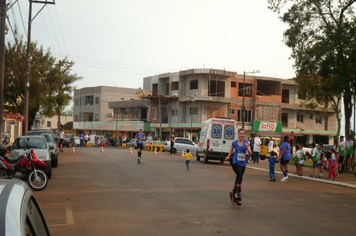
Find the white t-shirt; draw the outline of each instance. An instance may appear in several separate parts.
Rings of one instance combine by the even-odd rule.
[[[59,137],[60,139],[64,139],[64,132],[63,131],[59,133]]]
[[[89,136],[86,134],[84,138],[85,140],[89,140]]]
[[[268,144],[268,152],[269,154],[272,150],[273,146],[273,140],[271,140]]]
[[[256,152],[260,152],[260,149],[261,141],[259,137],[255,137],[254,140],[254,149],[253,147],[254,150],[252,151]]]

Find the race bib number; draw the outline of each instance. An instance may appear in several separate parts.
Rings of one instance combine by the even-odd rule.
[[[246,154],[244,153],[238,153],[237,160],[240,161],[245,161],[246,157]]]

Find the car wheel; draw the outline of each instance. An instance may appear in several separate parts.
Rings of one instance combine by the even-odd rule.
[[[51,163],[52,167],[56,168],[58,165],[58,156],[59,155],[55,154],[53,160],[52,158]]]
[[[198,154],[198,150],[196,153],[196,160],[199,161],[200,161],[200,156]]]
[[[262,160],[265,160],[265,156],[260,156],[261,161]]]
[[[204,152],[204,163],[208,163],[209,158],[207,153]]]
[[[224,163],[224,159],[220,159],[220,163]]]

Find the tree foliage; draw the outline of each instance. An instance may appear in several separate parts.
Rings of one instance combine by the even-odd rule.
[[[53,111],[62,112],[63,107],[69,104],[71,99],[71,95],[73,88],[73,83],[81,78],[76,75],[71,73],[71,69],[74,63],[66,59],[58,60],[52,56],[50,50],[44,50],[42,46],[39,48],[36,42],[32,42],[30,49],[30,67],[29,110],[29,114],[28,127],[31,127],[37,113],[50,117]],[[10,112],[23,114],[24,98],[24,86],[26,75],[26,42],[21,38],[17,38],[16,43],[8,43],[6,48],[5,55],[4,91],[4,102],[8,104],[6,107]]]
[[[299,85],[299,92],[303,95],[310,101],[309,105],[316,103],[325,105],[325,107],[331,106],[335,110],[338,121],[338,136],[340,132],[340,112],[338,108],[343,95],[345,114],[345,133],[349,135],[350,129],[350,120],[352,112],[352,97],[355,92],[356,84],[356,35],[355,0],[268,0],[270,9],[278,13],[282,21],[289,25],[284,34],[284,40],[286,45],[292,49],[291,57],[295,60],[294,66],[297,72],[296,81]],[[287,9],[285,12],[281,13],[282,9]]]

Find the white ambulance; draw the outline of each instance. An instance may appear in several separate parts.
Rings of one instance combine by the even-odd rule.
[[[212,118],[207,120],[202,123],[202,127],[198,144],[198,149],[196,155],[199,162],[201,157],[204,158],[204,162],[206,163],[210,160],[220,160],[221,163],[223,163],[229,152],[233,141],[237,139],[237,123],[235,120],[226,118]]]

